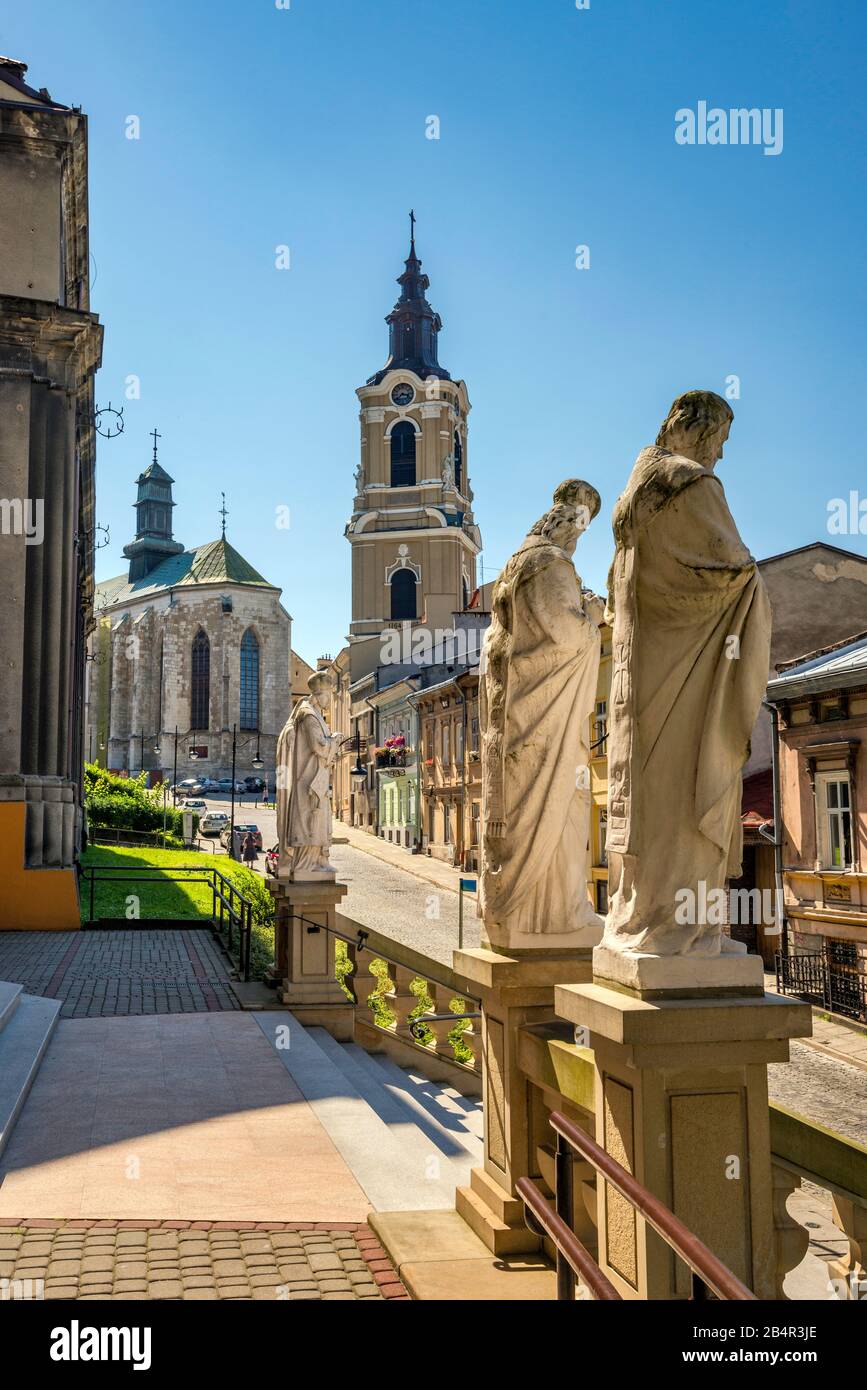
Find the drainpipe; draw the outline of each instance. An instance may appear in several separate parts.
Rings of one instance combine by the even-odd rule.
[[[376,769],[374,763],[374,781],[375,793],[374,797],[375,809],[374,834],[378,839],[380,826],[379,809],[380,784],[376,776]],[[372,721],[374,740],[374,747],[378,747],[379,719],[379,712],[377,707],[372,704],[368,698],[364,696],[364,701],[373,717]]]
[[[764,698],[763,705],[769,712],[772,720],[772,788],[774,823],[774,833],[772,837],[763,827],[759,827],[759,834],[771,843],[774,849],[776,901],[779,906],[781,935],[780,948],[783,955],[788,957],[789,949],[787,919],[784,906],[783,883],[781,798],[780,787],[779,758],[779,714],[776,706]]]
[[[468,846],[466,807],[468,753],[467,738],[467,690],[460,685],[460,677],[455,682],[462,698],[462,754],[461,777],[461,856],[463,872],[467,872]]]
[[[414,740],[416,769],[415,820],[413,853],[421,853],[423,838],[422,775],[423,760],[421,719],[416,699],[420,698],[422,691],[410,691],[407,695],[407,703],[413,711],[415,719],[414,730]]]

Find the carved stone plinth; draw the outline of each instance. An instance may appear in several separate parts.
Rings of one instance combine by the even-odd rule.
[[[485,948],[455,952],[453,969],[472,985],[472,993],[482,1000],[482,1092],[484,1100],[484,1167],[473,1169],[470,1187],[456,1190],[456,1210],[496,1255],[536,1250],[540,1241],[525,1226],[523,1204],[516,1195],[515,1183],[521,1176],[539,1176],[528,1110],[528,1082],[518,1065],[518,1032],[523,1025],[552,1019],[556,984],[591,979],[591,950],[565,953],[542,949],[517,959]]]
[[[335,975],[336,907],[348,891],[346,886],[336,882],[295,882],[281,877],[269,881],[269,889],[275,900],[275,961],[271,973],[272,982],[276,978],[278,997],[303,1024],[325,1027],[339,1041],[352,1041],[354,1033],[354,1006],[347,998]]]
[[[761,1300],[779,1295],[767,1083],[767,1063],[789,1060],[789,1039],[811,1033],[810,1006],[779,996],[640,998],[595,980],[592,984],[568,985],[555,989],[556,1014],[588,1029],[595,1062],[596,1139],[603,1148],[671,1209]],[[625,1299],[688,1299],[691,1291],[689,1272],[619,1193],[600,1178],[596,1184],[600,1266]]]

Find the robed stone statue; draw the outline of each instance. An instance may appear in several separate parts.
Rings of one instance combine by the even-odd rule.
[[[334,880],[336,871],[329,861],[332,832],[332,812],[330,794],[332,767],[345,741],[344,734],[330,732],[324,717],[330,684],[326,673],[314,673],[308,678],[309,695],[298,703],[279,736],[277,748],[277,831],[279,850],[278,876],[298,881]]]
[[[579,536],[599,510],[600,496],[590,484],[572,479],[558,487],[552,508],[536,523],[517,552],[508,561],[493,590],[491,624],[486,635],[480,666],[480,716],[482,735],[483,836],[479,910],[483,920],[483,942],[513,950],[587,948],[599,941],[603,927],[588,898],[588,848],[591,802],[588,740],[599,669],[601,601],[583,590],[571,559]]]
[[[612,890],[603,944],[594,955],[594,971],[628,982],[622,970],[612,969],[611,956],[710,957],[745,949],[701,918],[700,904],[741,870],[741,775],[767,679],[771,621],[769,602],[756,563],[741,540],[716,471],[734,414],[725,400],[710,391],[692,391],[675,400],[653,446],[643,449],[614,511],[615,556],[609,579],[609,605],[613,610],[613,663],[608,742],[609,800],[607,841]]]

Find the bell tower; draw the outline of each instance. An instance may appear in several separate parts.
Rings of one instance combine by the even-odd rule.
[[[157,441],[160,436],[155,428],[153,432],[153,460],[137,479],[136,520],[136,538],[123,548],[123,553],[130,561],[128,581],[132,582],[143,577],[169,556],[181,553],[185,547],[173,539],[172,522],[172,511],[175,505],[172,495],[173,479],[157,461]]]
[[[351,679],[356,680],[379,664],[380,633],[405,623],[435,631],[451,629],[454,613],[465,610],[476,587],[476,559],[481,549],[481,536],[473,516],[467,459],[467,428],[470,404],[465,382],[451,377],[438,361],[438,340],[442,322],[425,297],[430,283],[415,249],[415,218],[412,212],[410,250],[398,282],[402,293],[385,321],[389,324],[389,355],[385,365],[359,388],[361,439],[353,512],[345,532],[352,548]]]

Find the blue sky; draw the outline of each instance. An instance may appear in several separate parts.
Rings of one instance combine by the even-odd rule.
[[[111,545],[97,557],[100,578],[124,569],[120,548],[133,534],[134,477],[149,459],[149,430],[162,431],[160,459],[176,480],[175,536],[191,547],[219,535],[220,490],[227,491],[229,540],[285,593],[296,648],[309,660],[341,646],[349,623],[349,546],[343,538],[358,455],[357,387],[386,361],[388,313],[407,249],[407,210],[413,205],[432,304],[443,316],[440,362],[467,382],[472,404],[468,459],[489,578],[514,549],[563,476],[584,475],[601,490],[603,510],[575,557],[586,583],[602,587],[611,553],[610,512],[640,447],[652,441],[674,395],[697,386],[723,391],[730,375],[741,379],[734,426],[720,473],[745,540],[759,557],[822,538],[867,553],[867,536],[827,536],[828,501],[867,486],[857,399],[865,399],[863,51],[867,27],[859,0],[820,6],[812,0],[592,0],[588,11],[563,0],[295,0],[283,11],[271,0],[30,1],[0,19],[0,50],[30,63],[28,81],[89,113],[93,305],[107,328],[97,400],[119,402],[129,373],[141,378],[141,400],[125,402],[125,435],[99,445],[98,520],[110,526]],[[679,146],[674,139],[676,110],[708,106],[784,109],[784,148],[775,158],[756,146]],[[275,246],[290,246],[291,270],[275,270]],[[590,269],[575,269],[576,245],[590,246]],[[141,139],[124,138],[127,116],[140,117]],[[440,140],[425,138],[427,116],[440,116]],[[274,525],[278,506],[291,508],[290,529]]]

